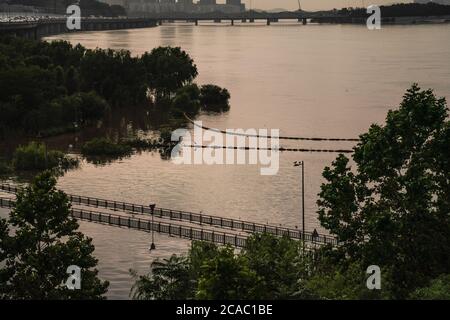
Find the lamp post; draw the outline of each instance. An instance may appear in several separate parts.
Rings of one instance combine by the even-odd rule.
[[[305,249],[305,201],[304,182],[304,161],[297,161],[295,162],[294,163],[294,167],[301,167],[301,180],[302,200],[302,237],[301,235],[302,241],[302,250],[304,255]]]
[[[156,249],[156,247],[154,241],[154,210],[156,205],[155,204],[151,204],[149,205],[151,212],[151,222],[152,238],[152,242],[149,250],[151,251]]]

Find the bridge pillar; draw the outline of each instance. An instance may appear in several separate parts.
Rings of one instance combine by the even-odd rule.
[[[303,19],[302,20],[302,24],[305,25],[307,24],[307,19],[305,18]]]
[[[199,23],[198,19],[195,19],[195,26],[198,26],[199,24]]]
[[[160,26],[162,26],[163,23],[162,20],[158,20],[157,24]]]
[[[255,21],[256,20],[252,18],[250,19],[249,20],[250,23],[254,23]]]
[[[235,20],[231,19],[231,25],[234,26],[234,21]]]
[[[267,20],[267,25],[270,26],[271,24],[271,20],[269,17]]]

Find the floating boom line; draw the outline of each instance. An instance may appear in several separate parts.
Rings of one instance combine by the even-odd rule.
[[[340,141],[359,142],[361,139],[353,138],[334,138],[312,137],[294,137],[284,136],[274,137],[281,140],[287,140],[310,141]],[[229,135],[243,136],[250,137],[263,138],[267,138],[271,139],[273,137],[270,135],[265,136],[261,135],[256,134],[256,135],[242,133],[230,132],[225,131],[200,125],[190,118],[184,113],[185,118],[191,123],[195,126],[202,128],[202,129],[216,132]]]

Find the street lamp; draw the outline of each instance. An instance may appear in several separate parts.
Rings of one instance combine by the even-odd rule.
[[[154,241],[154,210],[156,205],[155,204],[151,204],[149,205],[151,212],[151,222],[152,238],[152,242],[149,250],[151,251],[156,249],[156,247]]]
[[[301,175],[302,195],[302,243],[302,247],[303,253],[304,255],[305,249],[305,201],[304,182],[304,161],[295,161],[294,163],[294,167],[301,167]]]

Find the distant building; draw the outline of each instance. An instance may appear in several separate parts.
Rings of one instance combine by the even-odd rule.
[[[234,13],[240,13],[245,11],[245,4],[242,4],[242,0],[226,0],[226,4],[217,4],[216,0],[200,0],[196,3],[192,0],[113,0],[101,0],[109,3],[113,1],[117,2],[125,7],[129,15],[136,16],[150,14],[181,12],[184,13],[209,13],[213,12]]]
[[[446,5],[450,5],[450,0],[414,0],[414,3],[423,4],[425,4],[431,2],[438,4]]]

